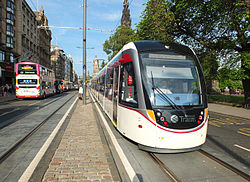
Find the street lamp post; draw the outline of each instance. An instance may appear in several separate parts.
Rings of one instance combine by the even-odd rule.
[[[86,102],[86,0],[84,0],[83,7],[83,17],[84,15],[83,20],[83,103],[85,106]]]

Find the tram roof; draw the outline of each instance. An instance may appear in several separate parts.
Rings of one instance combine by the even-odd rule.
[[[133,42],[135,45],[138,51],[138,52],[153,51],[165,50],[167,49],[174,50],[187,53],[188,54],[193,54],[193,51],[188,47],[184,45],[179,44],[171,42],[161,41],[155,41],[146,40],[142,41],[137,41]]]

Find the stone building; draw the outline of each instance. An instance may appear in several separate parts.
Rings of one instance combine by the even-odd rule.
[[[40,60],[40,64],[46,67],[51,68],[50,55],[50,49],[52,37],[51,32],[48,27],[40,27],[39,30],[39,46]],[[46,16],[44,15],[44,11],[43,7],[42,7],[39,12],[34,12],[36,15],[36,19],[38,23],[38,26],[48,26],[48,20]]]
[[[0,62],[0,85],[7,83],[15,84],[15,71],[14,67],[16,62],[28,61],[35,62],[50,68],[51,67],[50,58],[50,52],[51,32],[48,28],[40,29],[39,30],[38,26],[48,26],[48,21],[44,13],[43,7],[39,12],[33,12],[28,3],[24,0],[0,0]]]
[[[13,84],[13,86],[15,81],[14,66],[14,57],[18,57],[17,47],[16,43],[17,41],[17,37],[15,33],[17,32],[17,28],[15,23],[17,18],[16,8],[17,4],[16,0],[1,0],[0,3],[0,86],[7,83],[9,84]]]
[[[93,61],[93,77],[95,77],[100,70],[99,69],[99,58],[98,60],[96,56],[95,59]]]
[[[70,71],[69,78],[70,82],[73,82],[74,81],[74,77],[73,64],[73,59],[71,55],[69,53],[68,57],[70,62],[69,63],[69,73]]]
[[[17,3],[17,7],[16,11],[17,15],[16,21],[17,29],[16,34],[16,38],[17,52],[19,56],[16,60],[16,62],[29,61],[33,62],[40,63],[39,52],[39,31],[37,27],[38,25],[35,14],[25,0],[18,0]]]
[[[53,71],[54,69],[56,79],[65,79],[65,62],[66,56],[63,50],[58,47],[59,46],[53,45],[51,47],[51,56],[50,58]]]

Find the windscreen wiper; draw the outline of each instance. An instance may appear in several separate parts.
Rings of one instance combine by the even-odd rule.
[[[166,101],[176,110],[182,111],[182,109],[179,109],[181,108],[177,106],[166,94],[161,91],[163,90],[161,90],[157,87],[155,86],[154,81],[153,74],[151,70],[152,85],[152,89],[154,94],[154,103],[156,103],[155,91],[157,91],[159,95],[162,99]]]
[[[182,110],[179,106],[178,107],[172,99],[169,99],[171,98],[166,95],[168,94],[165,94],[162,90],[157,87],[155,87],[155,89],[158,93],[161,98],[169,103],[174,109],[178,110]]]

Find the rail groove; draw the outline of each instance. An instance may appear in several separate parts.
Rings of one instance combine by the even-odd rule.
[[[0,157],[0,164],[5,160],[14,152],[30,137],[40,128],[57,112],[67,103],[76,95],[74,95],[67,100],[57,109],[46,118],[38,125],[33,129],[26,135],[14,145],[8,150]]]
[[[180,182],[180,181],[176,175],[160,160],[154,153],[149,153],[149,154],[159,166],[163,171],[165,174],[166,172],[166,176],[167,174],[173,182]]]
[[[250,176],[247,174],[241,171],[229,164],[219,159],[205,151],[201,149],[199,150],[198,151],[207,157],[215,161],[224,167],[234,172],[235,173],[248,181],[250,181]]]

